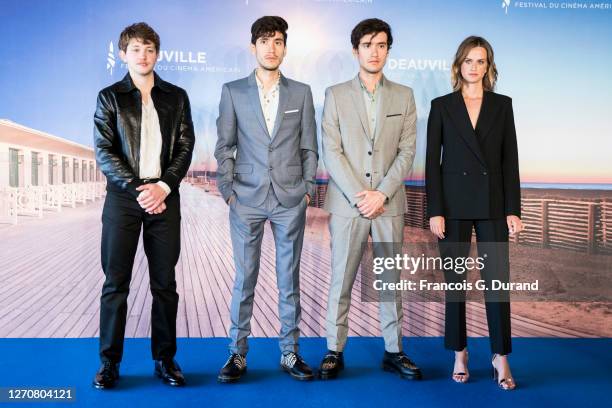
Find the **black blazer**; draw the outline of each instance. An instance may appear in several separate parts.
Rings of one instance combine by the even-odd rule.
[[[511,98],[491,92],[484,92],[481,109],[475,131],[472,126],[461,92],[458,91],[432,100],[427,129],[426,184],[428,217],[443,216],[450,219],[496,219],[511,215],[520,216],[521,203],[518,158],[516,136]]]
[[[108,179],[107,189],[129,192],[136,197],[140,193],[135,190],[142,183],[139,177],[139,163],[141,116],[141,97],[128,72],[123,79],[99,92],[94,120],[94,142],[96,158],[99,169]],[[191,162],[195,139],[188,96],[184,90],[163,80],[155,73],[154,86],[150,93],[158,115],[162,140],[161,164],[162,174],[160,179],[168,185],[173,194],[186,174]]]

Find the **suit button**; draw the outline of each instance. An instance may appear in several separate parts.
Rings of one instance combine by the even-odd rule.
[[[368,151],[368,155],[372,155],[372,152],[370,151]]]
[[[487,174],[486,170],[485,172],[481,173],[486,176]]]
[[[273,168],[271,165],[269,168],[270,171],[274,169]]]
[[[369,172],[365,174],[367,176],[365,177],[370,177],[370,173]]]
[[[273,151],[273,147],[269,146],[268,149],[269,152],[272,152]]]
[[[462,174],[465,176],[467,175],[467,172],[464,171]]]

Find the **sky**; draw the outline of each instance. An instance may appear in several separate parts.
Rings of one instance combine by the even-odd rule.
[[[186,89],[190,97],[197,139],[194,168],[214,170],[216,166],[212,155],[216,138],[215,122],[222,83],[249,75],[256,64],[249,51],[251,23],[262,15],[281,15],[289,22],[287,56],[281,69],[287,76],[312,86],[318,124],[320,120],[325,87],[354,78],[358,67],[351,54],[350,31],[361,19],[372,17],[384,18],[393,28],[394,42],[385,72],[387,78],[414,88],[418,117],[417,154],[411,180],[423,177],[426,124],[431,99],[451,91],[449,67],[458,44],[469,34],[483,35],[493,46],[499,74],[497,92],[513,97],[522,182],[599,183],[612,184],[612,103],[612,79],[609,73],[612,61],[612,2],[577,2],[587,9],[563,8],[568,2],[545,2],[546,8],[534,8],[534,2],[511,2],[506,12],[502,0],[448,1],[310,0],[138,1],[2,1],[0,35],[3,40],[0,62],[0,117],[85,145],[92,146],[93,113],[98,90],[121,79],[127,73],[118,56],[117,37],[125,25],[146,20],[160,35],[164,57],[156,68],[161,77]],[[592,4],[609,4],[608,10],[587,8]],[[436,69],[418,69],[419,61],[434,65]],[[111,41],[113,69],[107,68]],[[173,60],[182,53],[183,63]]]

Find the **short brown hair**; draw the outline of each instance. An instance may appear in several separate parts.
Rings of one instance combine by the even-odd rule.
[[[483,88],[487,91],[493,91],[495,87],[498,75],[498,72],[494,60],[494,53],[492,47],[488,41],[481,37],[475,36],[469,36],[459,45],[451,70],[451,81],[454,92],[460,90],[462,87],[464,79],[461,75],[461,65],[471,50],[476,47],[481,47],[485,49],[487,54],[487,72],[483,79]]]
[[[139,22],[126,27],[120,34],[118,45],[119,49],[125,52],[129,43],[130,39],[140,39],[144,44],[150,43],[154,44],[157,53],[159,53],[160,47],[160,37],[149,25],[143,22]]]

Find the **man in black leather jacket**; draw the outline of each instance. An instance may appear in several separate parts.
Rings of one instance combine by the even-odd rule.
[[[93,381],[94,387],[102,389],[113,387],[119,377],[119,364],[122,359],[127,310],[127,300],[135,255],[142,225],[144,250],[147,255],[152,298],[151,335],[152,356],[155,361],[155,374],[171,385],[182,385],[186,382],[180,368],[174,359],[176,352],[176,320],[178,301],[174,269],[180,255],[180,208],[179,185],[190,165],[194,144],[194,133],[188,97],[184,90],[161,79],[154,71],[160,44],[158,34],[144,22],[128,26],[121,34],[119,42],[120,56],[128,67],[128,74],[120,81],[99,92],[94,120],[94,142],[98,166],[107,178],[107,193],[102,216],[101,262],[106,278],[102,289],[100,319],[100,357],[102,364]]]

